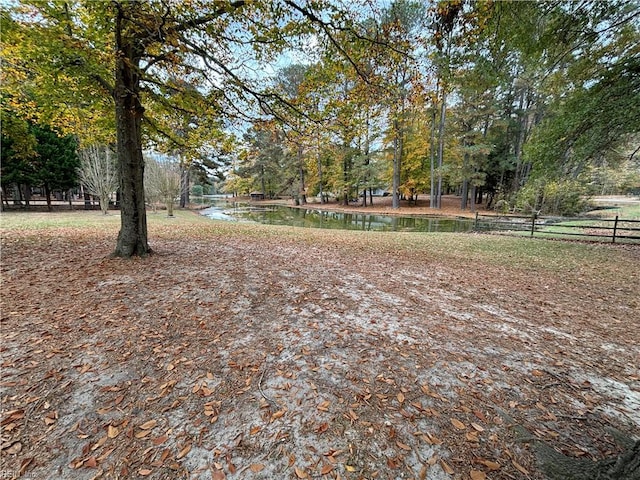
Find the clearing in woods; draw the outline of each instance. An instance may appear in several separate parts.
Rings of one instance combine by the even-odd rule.
[[[621,452],[608,428],[637,434],[640,423],[640,248],[475,235],[345,232],[217,223],[183,211],[174,219],[150,213],[150,243],[156,254],[146,259],[109,259],[118,229],[117,215],[77,212],[60,214],[2,214],[1,474],[43,479],[140,478],[166,479],[283,478],[371,479],[544,479],[528,441],[537,437],[570,457],[598,460]]]

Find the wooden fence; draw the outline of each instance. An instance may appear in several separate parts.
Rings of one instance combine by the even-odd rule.
[[[578,218],[527,216],[498,216],[480,215],[476,213],[474,231],[493,231],[522,234],[526,233],[530,236],[560,237],[570,236],[576,239],[616,243],[617,240],[627,243],[640,243],[640,220],[624,219],[618,217],[612,218],[598,218],[582,217]]]

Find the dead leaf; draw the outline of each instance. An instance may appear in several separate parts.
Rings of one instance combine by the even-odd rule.
[[[477,410],[473,410],[473,414],[480,420],[485,423],[487,422],[485,415],[481,411]]]
[[[296,475],[299,479],[303,479],[307,478],[307,474],[304,470],[297,467],[296,466],[294,470]]]
[[[147,430],[152,429],[157,425],[157,421],[155,420],[151,420],[149,421],[148,421],[139,426],[140,429]]]
[[[57,410],[56,411],[50,412],[45,416],[44,421],[46,425],[51,425],[55,423],[58,418]]]
[[[334,469],[333,465],[329,464],[326,464],[321,470],[321,474],[324,475],[328,474],[329,473]]]
[[[424,465],[423,465],[420,471],[419,476],[419,480],[425,480],[426,478],[427,473],[428,469],[428,466]]]
[[[97,458],[98,462],[102,462],[103,461],[114,451],[116,447],[112,447],[114,448],[107,449],[103,454],[98,457]]]
[[[396,444],[398,447],[404,450],[411,451],[411,447],[399,441],[397,441]]]
[[[466,426],[460,421],[454,418],[451,418],[450,420],[452,424],[456,429],[461,430],[465,430],[466,428]]]
[[[95,457],[93,456],[92,456],[88,458],[83,462],[83,466],[87,468],[96,468],[97,466],[97,461]]]
[[[323,433],[328,430],[329,426],[329,424],[325,422],[324,422],[317,427],[316,430],[317,433]]]
[[[148,469],[141,469],[137,471],[140,476],[147,476],[151,474],[152,472],[152,470]]]
[[[166,368],[169,371],[173,371],[171,370],[175,369],[175,365],[174,365],[171,363],[169,363]]]
[[[355,472],[356,470],[356,468],[350,465],[345,465],[345,469],[349,472]]]
[[[141,430],[135,434],[135,438],[136,438],[140,439],[145,437],[151,433],[151,430]]]
[[[526,475],[530,474],[529,473],[525,468],[512,459],[512,463],[516,469],[517,469],[522,473]]]
[[[454,475],[454,471],[452,467],[447,464],[444,460],[440,460],[440,463],[442,468],[444,472],[450,475]]]
[[[404,402],[405,398],[404,394],[401,392],[397,394],[397,399],[400,404],[402,404]]]
[[[470,473],[471,480],[486,480],[487,478],[486,474],[483,472],[476,470],[471,470]]]
[[[93,451],[99,448],[104,445],[109,437],[107,436],[105,436],[101,438],[91,447],[91,451]]]
[[[257,473],[263,470],[266,467],[262,464],[255,463],[250,465],[249,469],[255,473]]]
[[[116,438],[119,434],[120,432],[118,428],[111,425],[109,425],[107,434],[108,438]]]
[[[167,440],[168,440],[168,436],[167,435],[164,435],[157,437],[152,440],[152,443],[157,446],[157,445],[161,445],[163,443]]]
[[[28,457],[30,458],[26,458],[21,461],[21,465],[19,470],[18,475],[19,476],[23,475],[28,467],[33,461],[35,457]]]
[[[477,432],[469,431],[471,432],[467,432],[465,436],[467,441],[472,442],[477,442],[479,441],[478,434]]]
[[[280,418],[285,415],[285,410],[281,410],[276,412],[271,416],[271,421],[272,421],[276,419]]]
[[[187,444],[178,454],[176,458],[178,460],[179,460],[187,455],[190,451],[192,447],[192,445],[191,444]]]
[[[493,471],[498,470],[502,467],[499,463],[488,460],[481,459],[483,460],[478,460],[478,463],[480,463],[484,465],[488,468]]]
[[[479,432],[483,432],[484,430],[484,429],[481,425],[472,422],[471,425],[475,430]]]
[[[223,471],[219,470],[212,470],[212,480],[226,480],[226,476]]]
[[[22,445],[21,442],[17,441],[16,443],[3,445],[2,448],[6,453],[11,455],[19,453],[22,449]]]
[[[319,405],[318,405],[317,409],[321,411],[327,412],[330,404],[330,401],[324,401]]]

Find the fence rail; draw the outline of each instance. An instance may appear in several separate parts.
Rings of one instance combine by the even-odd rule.
[[[618,218],[577,218],[526,216],[508,216],[500,217],[476,214],[474,226],[475,231],[527,232],[531,236],[540,235],[549,237],[562,236],[568,236],[579,237],[587,240],[602,241],[610,241],[614,243],[619,240],[627,241],[631,243],[640,243],[640,220]]]

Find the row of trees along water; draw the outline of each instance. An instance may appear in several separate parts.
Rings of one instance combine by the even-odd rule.
[[[123,219],[115,253],[124,257],[149,253],[146,228],[144,148],[175,157],[183,193],[188,191],[190,172],[226,173],[226,190],[243,194],[257,189],[268,196],[292,195],[303,204],[311,194],[325,201],[330,193],[344,203],[361,195],[366,206],[377,188],[389,191],[397,208],[400,200],[428,192],[432,208],[439,209],[443,192],[459,192],[462,210],[483,202],[489,207],[562,213],[579,212],[586,194],[620,192],[640,186],[640,7],[637,2],[585,0],[575,1],[505,2],[459,0],[437,1],[399,1],[308,2],[292,0],[148,2],[22,1],[2,5],[2,42],[3,190],[12,185],[46,180],[21,177],[20,165],[34,172],[56,169],[39,165],[45,158],[36,129],[65,138],[71,136],[85,156],[108,156],[112,145]]]

